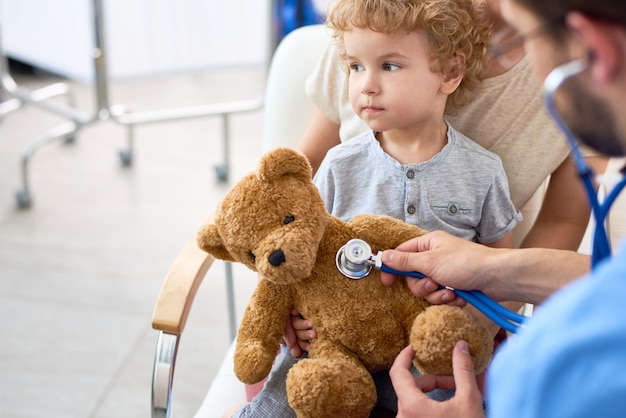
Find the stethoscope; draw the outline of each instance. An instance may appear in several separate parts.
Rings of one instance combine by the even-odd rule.
[[[418,272],[402,272],[391,268],[383,264],[381,251],[374,255],[368,243],[360,239],[352,239],[339,249],[336,255],[336,265],[339,271],[348,278],[357,280],[366,277],[372,269],[376,268],[383,272],[421,279],[427,277],[423,274]],[[469,291],[449,288],[458,296],[470,303],[494,322],[506,330],[515,333],[527,318],[504,307],[480,291],[475,290]]]
[[[626,184],[626,177],[622,178],[606,197],[603,203],[599,202],[597,194],[593,186],[593,173],[582,156],[574,135],[561,118],[554,103],[554,95],[559,87],[568,79],[584,71],[587,67],[587,61],[580,59],[558,66],[549,74],[544,83],[543,88],[545,104],[548,112],[564,135],[571,149],[576,168],[585,189],[595,221],[591,262],[592,269],[602,260],[611,255],[611,247],[606,228],[605,221],[611,206]],[[366,277],[374,267],[384,272],[421,279],[427,277],[423,274],[418,272],[403,272],[392,269],[382,263],[382,251],[374,255],[368,243],[360,239],[352,239],[339,249],[336,255],[336,265],[339,271],[348,278],[357,280]],[[447,288],[472,305],[495,323],[507,331],[513,333],[517,333],[528,317],[509,310],[478,290],[467,291],[458,289]]]
[[[591,269],[595,268],[601,261],[611,255],[611,245],[605,222],[610,208],[626,184],[626,177],[622,177],[608,194],[602,203],[599,202],[598,197],[593,185],[594,173],[588,166],[581,153],[575,137],[556,109],[554,95],[559,87],[568,79],[582,72],[587,68],[588,59],[575,60],[555,68],[548,76],[544,82],[543,89],[545,106],[549,114],[563,134],[571,150],[573,159],[579,176],[584,186],[595,222],[595,227],[592,242]]]

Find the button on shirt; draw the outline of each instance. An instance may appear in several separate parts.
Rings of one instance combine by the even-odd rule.
[[[372,131],[366,132],[329,150],[314,179],[330,213],[346,221],[357,215],[368,213],[388,215],[416,225],[425,230],[443,230],[462,238],[487,243],[503,238],[522,218],[510,200],[507,180],[499,157],[483,148],[456,131],[448,124],[448,142],[440,152],[429,160],[418,164],[402,164],[384,152]]]

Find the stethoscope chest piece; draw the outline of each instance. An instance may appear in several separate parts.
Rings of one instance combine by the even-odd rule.
[[[339,271],[348,278],[357,280],[366,277],[370,272],[372,268],[372,265],[369,261],[372,255],[371,247],[364,241],[359,239],[351,239],[337,251],[336,258],[336,265]]]

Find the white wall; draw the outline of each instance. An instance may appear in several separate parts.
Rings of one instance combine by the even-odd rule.
[[[268,53],[270,14],[270,0],[103,0],[105,24],[106,56],[109,78],[120,79],[234,66],[265,65]],[[94,0],[0,0],[0,32],[3,52],[8,56],[76,80],[93,81],[93,64],[91,55],[95,40],[92,7]]]

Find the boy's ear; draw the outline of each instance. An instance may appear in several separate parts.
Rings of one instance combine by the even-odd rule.
[[[463,78],[464,69],[465,65],[465,54],[459,50],[455,55],[453,62],[448,66],[447,70],[444,75],[442,82],[441,89],[441,94],[449,95],[453,93],[459,86]]]

